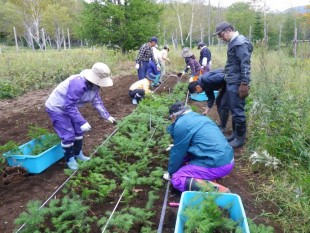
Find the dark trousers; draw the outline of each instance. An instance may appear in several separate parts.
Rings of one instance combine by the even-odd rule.
[[[245,99],[240,99],[238,91],[239,87],[239,85],[237,84],[227,84],[226,88],[228,97],[229,108],[230,108],[232,114],[233,120],[236,124],[245,124],[246,120],[245,111]]]
[[[139,64],[140,68],[139,66],[138,72],[138,76],[139,80],[140,80],[146,77],[147,73],[148,65],[148,61],[141,61]]]
[[[145,91],[142,89],[136,89],[134,90],[129,90],[129,96],[133,99],[135,99],[139,102],[145,95]]]

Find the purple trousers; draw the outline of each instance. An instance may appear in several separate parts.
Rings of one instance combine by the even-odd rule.
[[[231,172],[234,166],[234,162],[220,167],[214,168],[208,168],[195,165],[186,165],[182,166],[179,170],[172,175],[171,182],[174,188],[175,188],[182,192],[187,190],[186,189],[186,179],[189,178],[193,178],[206,180],[213,181],[211,180],[216,180],[222,178],[227,175]]]
[[[59,137],[60,137],[63,145],[66,145],[74,143],[76,137],[80,137],[84,134],[82,130],[80,128],[80,124],[77,124],[72,121],[66,114],[55,112],[48,109],[46,109],[47,112],[52,122],[54,129]]]

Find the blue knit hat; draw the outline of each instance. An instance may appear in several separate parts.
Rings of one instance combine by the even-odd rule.
[[[155,42],[157,44],[158,41],[156,37],[151,37],[150,42]]]

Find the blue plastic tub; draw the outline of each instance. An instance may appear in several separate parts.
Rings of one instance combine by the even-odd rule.
[[[18,147],[22,151],[21,155],[15,154],[10,151],[3,154],[6,159],[9,166],[20,166],[26,169],[27,169],[28,173],[31,173],[36,174],[40,173],[65,156],[61,147],[60,143],[52,147],[38,155],[32,155],[32,150],[37,143],[36,139],[33,140],[28,142]]]
[[[203,93],[194,93],[190,95],[190,98],[193,100],[201,102],[209,100],[208,99],[208,98],[205,93],[206,92],[201,92]],[[215,99],[218,95],[218,91],[214,91]]]
[[[239,223],[240,228],[241,228],[243,233],[250,233],[245,213],[241,199],[237,194],[225,193],[216,193],[217,196],[215,201],[219,207],[225,207],[229,212],[231,219]],[[186,217],[182,213],[185,208],[189,206],[194,206],[198,205],[203,199],[203,195],[209,195],[209,193],[190,191],[186,191],[182,193],[182,194],[178,211],[175,229],[174,233],[183,233],[183,228],[186,221]]]

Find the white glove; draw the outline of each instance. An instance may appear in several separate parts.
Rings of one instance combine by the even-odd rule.
[[[136,63],[135,68],[138,69],[140,68],[138,67],[140,67],[138,63]]]
[[[80,127],[83,132],[86,132],[91,130],[91,127],[89,123],[87,122],[85,123]]]
[[[174,145],[175,144],[170,144],[166,149],[166,151],[170,151],[171,149]]]
[[[116,123],[115,117],[114,119],[111,115],[107,120],[111,123],[114,124]]]
[[[164,179],[169,181],[170,180],[171,180],[170,174],[167,172],[165,172],[163,176]]]
[[[158,64],[157,66],[157,70],[160,71],[161,69],[160,65]]]

